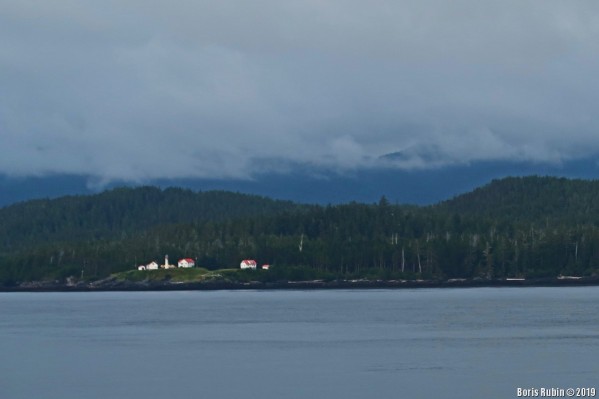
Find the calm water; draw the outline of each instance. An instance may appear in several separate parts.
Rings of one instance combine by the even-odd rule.
[[[121,398],[328,398],[514,398],[518,387],[599,387],[599,287],[563,288],[507,288],[407,290],[159,292],[136,293],[26,293],[0,294],[0,398],[114,399]]]

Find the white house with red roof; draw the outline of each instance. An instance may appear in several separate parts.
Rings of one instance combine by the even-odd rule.
[[[243,269],[256,269],[257,267],[257,262],[254,260],[243,260],[240,265],[240,268]]]
[[[183,258],[185,259],[180,259],[178,262],[178,267],[181,268],[191,268],[195,267],[195,263],[193,259],[189,258]]]

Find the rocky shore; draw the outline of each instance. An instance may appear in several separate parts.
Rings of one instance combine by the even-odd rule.
[[[245,282],[224,281],[218,280],[195,282],[177,282],[168,280],[160,281],[140,281],[136,282],[109,278],[91,282],[61,281],[38,281],[23,283],[17,286],[8,286],[0,287],[0,292],[90,292],[113,291],[163,291],[186,290],[225,290],[302,289],[372,289],[457,288],[480,287],[507,287],[590,286],[599,285],[599,277],[559,277],[557,278],[521,279],[504,279],[498,280],[476,279],[424,280],[344,280],[324,281],[318,280],[298,281],[260,282],[259,281]]]

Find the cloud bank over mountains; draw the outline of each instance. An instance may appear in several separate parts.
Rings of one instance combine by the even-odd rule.
[[[11,176],[36,176],[61,173],[90,175],[102,180],[141,181],[158,178],[248,178],[258,173],[285,172],[297,165],[318,170],[342,172],[379,167],[426,169],[478,161],[510,160],[555,163],[599,154],[599,4],[595,2],[449,1],[306,1],[214,2],[134,0],[111,1],[67,0],[48,2],[3,0],[0,9],[0,173]]]

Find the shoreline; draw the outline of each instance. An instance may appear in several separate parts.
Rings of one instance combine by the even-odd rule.
[[[248,282],[244,283],[240,282],[214,281],[200,282],[144,281],[138,282],[102,280],[98,282],[69,284],[57,282],[33,282],[11,287],[0,287],[0,292],[98,292],[121,291],[180,291],[247,290],[301,290],[324,289],[404,289],[427,288],[471,288],[494,287],[524,287],[599,286],[599,277],[585,277],[580,278],[545,278],[522,280],[476,280],[462,279],[440,280],[350,280],[323,281],[319,280],[310,281]]]

